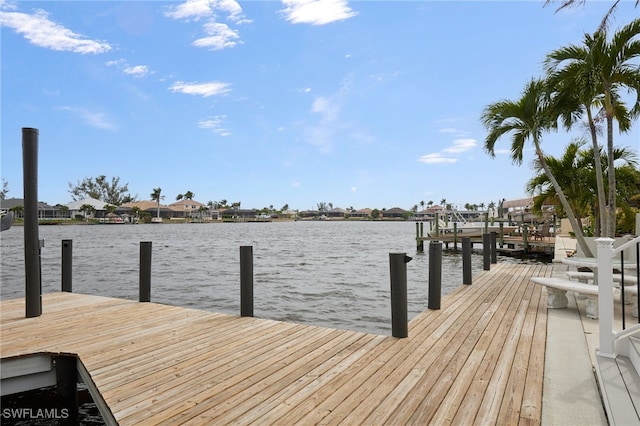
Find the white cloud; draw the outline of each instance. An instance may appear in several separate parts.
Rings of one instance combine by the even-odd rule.
[[[235,40],[239,39],[238,31],[231,29],[228,25],[214,22],[208,22],[202,27],[209,36],[195,40],[192,44],[197,47],[204,47],[209,48],[212,50],[221,50],[230,47],[234,47],[237,43]]]
[[[295,181],[291,183],[291,187],[296,188],[300,187],[301,185],[302,184],[298,181]]]
[[[187,83],[179,81],[168,88],[173,92],[178,92],[193,95],[199,95],[205,97],[224,94],[230,91],[229,87],[230,83],[219,82],[197,83]]]
[[[427,154],[420,157],[418,161],[428,164],[451,164],[459,161],[455,158],[445,157],[438,153],[434,153],[432,154]]]
[[[176,6],[169,7],[165,15],[170,18],[178,20],[181,19],[188,20],[193,19],[197,21],[201,18],[210,17],[215,15],[214,9],[215,1],[205,0],[188,0],[183,3]]]
[[[61,110],[70,112],[75,115],[79,117],[92,127],[94,127],[111,131],[115,131],[118,130],[118,127],[111,119],[107,114],[99,112],[93,112],[81,107],[73,107],[65,106],[60,108]]]
[[[227,15],[227,20],[237,24],[253,22],[244,16],[242,9],[238,2],[234,0],[188,0],[181,4],[168,8],[164,15],[170,18],[178,20],[195,21],[202,19],[206,21],[202,27],[207,36],[196,39],[192,44],[197,47],[202,47],[217,50],[234,47],[239,43],[240,36],[238,31],[231,28],[226,24],[219,22],[218,13],[221,12]]]
[[[354,186],[350,188],[351,192],[353,193],[357,192],[357,187]]]
[[[467,151],[472,149],[477,145],[477,141],[474,139],[456,139],[451,147],[445,149],[442,151],[449,153],[459,153]]]
[[[198,123],[198,127],[212,130],[216,133],[221,136],[230,136],[232,133],[222,125],[226,119],[226,115],[218,115],[211,118],[212,119],[203,120]]]
[[[149,68],[145,65],[138,65],[136,66],[126,67],[124,70],[125,73],[140,78],[144,77],[149,74]]]
[[[337,116],[339,111],[339,107],[329,99],[325,97],[319,97],[314,100],[312,105],[311,112],[321,114],[324,121],[334,121]]]
[[[126,60],[121,58],[121,59],[107,61],[105,64],[108,66],[113,66],[126,65]]]
[[[111,46],[107,43],[88,39],[50,20],[47,12],[43,10],[37,10],[33,15],[24,13],[0,11],[0,25],[14,29],[17,33],[21,34],[34,45],[41,47],[58,51],[69,51],[82,54],[97,54],[106,52],[111,50]]]
[[[345,20],[358,15],[348,5],[347,0],[281,0],[285,8],[281,12],[285,15],[285,19],[293,24],[304,23],[314,25],[322,25]]]

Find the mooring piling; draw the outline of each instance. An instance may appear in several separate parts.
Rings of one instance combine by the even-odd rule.
[[[241,299],[240,303],[241,307],[241,316],[246,317],[254,317],[254,282],[253,259],[253,246],[240,246],[240,293]]]
[[[428,309],[436,310],[440,310],[441,300],[442,262],[442,242],[430,242],[429,247],[429,270],[428,274],[429,278],[428,287]]]
[[[391,295],[391,309],[392,331],[392,337],[403,338],[408,337],[408,320],[407,287],[407,269],[406,264],[413,259],[404,253],[389,253],[390,267]]]
[[[482,238],[483,248],[483,269],[487,271],[490,270],[491,258],[491,235],[487,233],[484,233]]]
[[[38,129],[30,128],[22,128],[23,172],[24,207],[23,211],[24,219],[25,278],[25,296],[26,318],[41,316],[42,312],[41,267],[41,242],[39,238],[38,207]]]
[[[151,269],[152,247],[152,243],[150,240],[145,242],[140,242],[140,269],[139,278],[139,302],[151,302]]]
[[[62,240],[62,274],[62,279],[61,290],[64,292],[72,292],[72,253],[73,241],[69,239],[64,239],[66,240]]]
[[[462,253],[463,275],[463,285],[472,285],[472,270],[471,259],[472,245],[470,237],[462,237]]]

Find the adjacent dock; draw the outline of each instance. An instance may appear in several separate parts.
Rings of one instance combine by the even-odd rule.
[[[19,360],[35,354],[75,356],[106,421],[123,425],[148,424],[440,424],[452,422],[456,424],[541,424],[547,312],[544,289],[530,282],[529,277],[550,275],[552,265],[521,265],[504,263],[475,276],[473,285],[462,286],[442,299],[442,309],[423,312],[410,322],[408,339],[222,314],[151,303],[69,293],[44,294],[42,317],[24,319],[25,299],[1,301],[1,361]]]

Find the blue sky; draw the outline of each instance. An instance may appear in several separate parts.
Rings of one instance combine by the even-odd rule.
[[[518,98],[527,81],[542,74],[542,62],[547,52],[582,40],[585,32],[593,33],[611,2],[587,1],[586,5],[559,12],[540,1],[484,2],[293,0],[236,2],[232,0],[171,2],[149,1],[1,1],[1,176],[9,183],[9,197],[22,197],[22,127],[39,128],[39,199],[52,204],[71,202],[68,183],[102,175],[119,177],[140,200],[149,199],[153,188],[160,187],[167,203],[190,190],[200,202],[224,200],[242,203],[242,208],[283,207],[312,210],[321,201],[345,208],[409,208],[423,200],[461,205],[527,197],[524,186],[531,175],[531,149],[520,167],[512,164],[507,153],[508,139],[500,142],[497,158],[491,159],[482,149],[486,131],[479,120],[483,108],[494,101]],[[546,135],[542,143],[547,154],[559,155],[570,139],[585,135],[580,131]],[[631,0],[619,6],[609,30],[620,28],[640,13]],[[632,133],[616,136],[616,145],[640,149],[640,125]]]

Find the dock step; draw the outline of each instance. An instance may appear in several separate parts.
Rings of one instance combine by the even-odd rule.
[[[631,363],[628,357],[620,356],[613,358],[597,355],[596,358],[596,372],[605,408],[610,426],[623,425],[640,424],[640,377]]]

